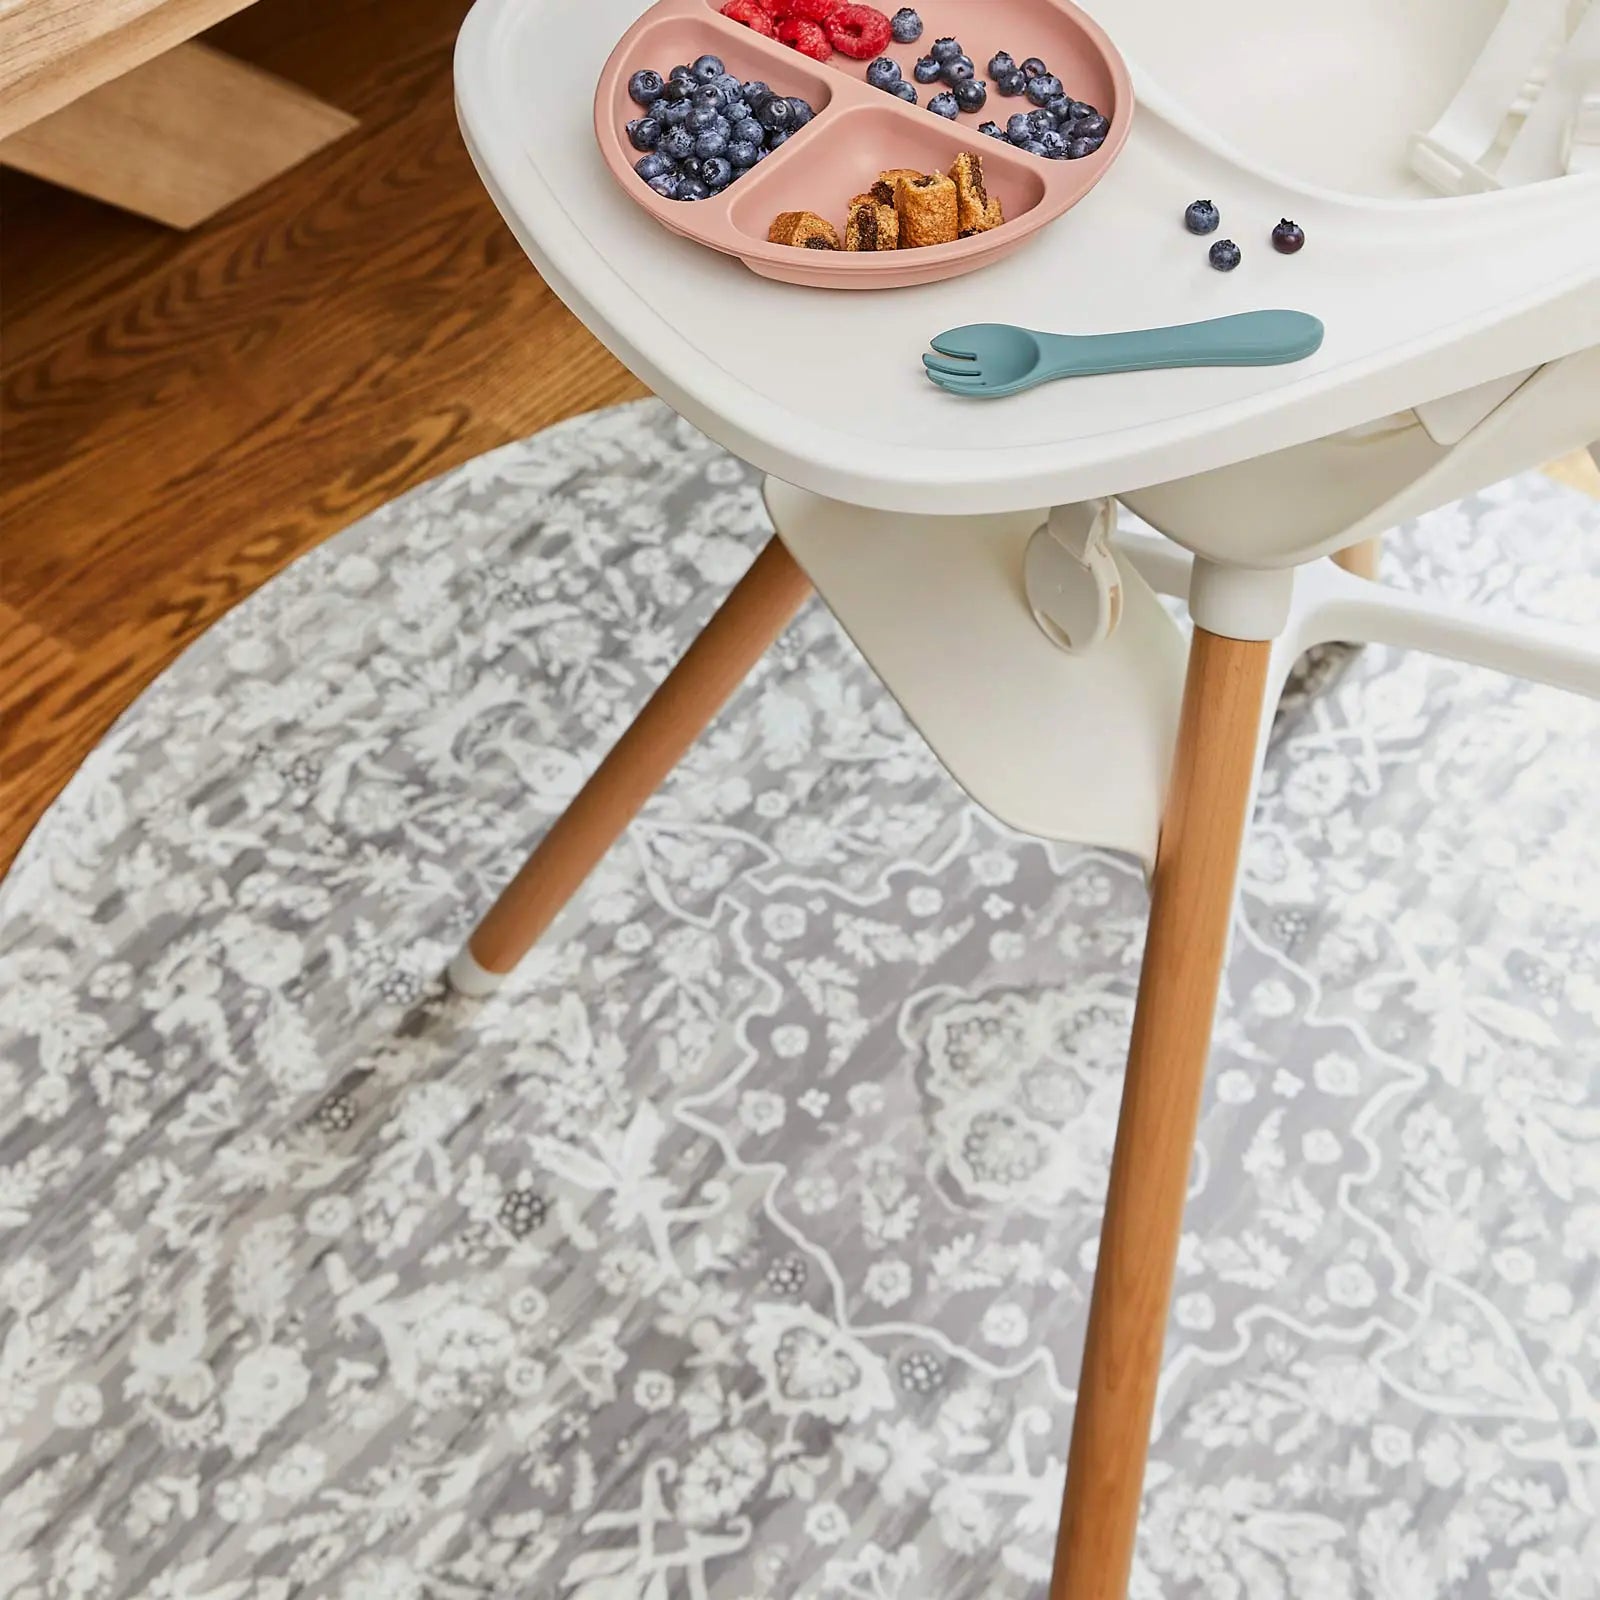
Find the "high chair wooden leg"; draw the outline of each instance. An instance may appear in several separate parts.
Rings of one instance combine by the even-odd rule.
[[[723,604],[487,914],[449,970],[452,983],[462,994],[479,995],[492,991],[513,970],[799,609],[811,591],[809,581],[778,538],[773,536]]]
[[[1335,553],[1333,557],[1334,562],[1352,575],[1373,581],[1378,581],[1383,543],[1381,535],[1364,540]]]
[[[1226,638],[1196,628],[1153,883],[1152,904],[1087,1333],[1050,1600],[1124,1600],[1129,1580],[1149,1438],[1189,1172],[1249,802],[1271,645]]]

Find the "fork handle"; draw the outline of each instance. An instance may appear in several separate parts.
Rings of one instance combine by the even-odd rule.
[[[1308,357],[1322,345],[1323,323],[1306,313],[1289,310],[1260,310],[1193,323],[1159,328],[1094,335],[1036,334],[1044,354],[1045,374],[1052,378],[1196,366],[1262,366],[1288,363]]]

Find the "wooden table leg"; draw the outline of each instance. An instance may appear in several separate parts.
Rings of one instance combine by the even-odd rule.
[[[799,609],[811,592],[810,581],[775,535],[691,646],[481,922],[451,970],[452,983],[466,994],[489,993],[513,970]]]
[[[1154,877],[1152,904],[1092,1299],[1050,1600],[1124,1600],[1131,1567],[1149,1438],[1189,1172],[1250,797],[1271,645],[1232,639],[1195,629],[1173,769]]]

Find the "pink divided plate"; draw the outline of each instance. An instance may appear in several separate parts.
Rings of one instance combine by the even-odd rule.
[[[914,107],[865,83],[866,63],[838,53],[822,64],[721,15],[713,0],[659,0],[620,41],[601,75],[595,102],[596,135],[608,167],[628,195],[674,232],[740,259],[761,276],[809,286],[868,289],[926,283],[961,275],[999,259],[1077,203],[1104,175],[1127,139],[1133,112],[1132,80],[1121,57],[1099,26],[1067,0],[929,0],[916,6],[926,28],[919,42],[885,49],[909,81],[915,61],[943,35],[959,39],[991,90],[985,109],[950,122],[927,111],[925,102],[945,85],[916,86],[922,104]],[[662,73],[709,52],[742,80],[765,80],[778,94],[804,97],[817,111],[815,119],[723,192],[701,201],[679,202],[656,195],[632,168],[640,156],[627,139],[626,123],[643,114],[626,92],[631,74],[647,66]],[[946,172],[962,149],[983,155],[987,190],[1003,202],[1005,224],[954,244],[872,253],[800,249],[768,242],[768,229],[780,212],[809,210],[827,218],[842,233],[849,200],[891,167]],[[1110,131],[1098,152],[1076,161],[1042,159],[977,132],[979,122],[1035,109],[1024,97],[1001,97],[986,75],[987,62],[1002,48],[1019,60],[1036,55],[1062,80],[1067,94],[1092,104],[1110,119]]]

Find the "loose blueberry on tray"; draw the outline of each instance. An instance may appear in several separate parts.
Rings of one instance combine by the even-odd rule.
[[[1021,63],[1020,69],[1027,80],[1047,75],[1049,70],[1046,64],[1040,58],[1029,58]]]
[[[976,66],[968,55],[962,54],[942,64],[942,77],[946,84],[953,88],[957,87],[960,83],[973,80],[976,76]]]
[[[983,82],[973,79],[958,84],[953,91],[961,111],[969,113],[980,111],[986,106],[988,94],[987,88]]]
[[[955,120],[960,112],[960,106],[955,95],[947,90],[935,96],[928,102],[927,109],[937,115],[948,120]]]
[[[1063,95],[1064,87],[1060,79],[1050,74],[1042,74],[1028,80],[1026,87],[1027,98],[1033,103],[1041,108],[1046,106],[1050,101]]]
[[[1185,213],[1185,225],[1191,233],[1202,236],[1215,232],[1220,223],[1220,212],[1212,201],[1207,199],[1194,201],[1188,207]]]
[[[944,37],[935,41],[929,52],[930,57],[942,66],[946,63],[964,54],[962,47],[959,41],[952,37]]]
[[[916,106],[919,102],[916,89],[912,84],[903,79],[894,86],[894,93],[905,102]]]
[[[1282,219],[1273,230],[1271,237],[1275,249],[1284,254],[1295,254],[1305,245],[1305,232],[1295,223],[1287,219]]]
[[[1237,244],[1229,239],[1222,239],[1211,245],[1208,258],[1211,266],[1220,272],[1231,272],[1240,264],[1242,254]]]
[[[933,56],[924,56],[916,62],[913,69],[913,75],[918,83],[928,85],[939,81],[942,75],[942,65]]]
[[[991,119],[981,124],[978,130],[980,134],[1002,141],[1007,141],[1006,131],[998,124]]]
[[[715,55],[704,55],[691,64],[674,67],[666,79],[649,68],[634,72],[628,83],[629,97],[644,105],[647,115],[626,123],[629,142],[644,154],[635,164],[636,174],[658,195],[680,201],[695,201],[722,192],[814,118],[814,108],[803,99],[778,95],[763,81],[740,82]]]
[[[924,25],[920,15],[912,8],[901,8],[891,19],[892,37],[899,43],[905,44],[917,42],[923,35]]]

